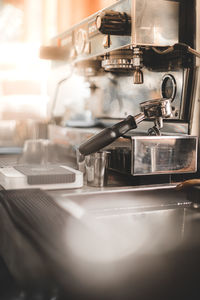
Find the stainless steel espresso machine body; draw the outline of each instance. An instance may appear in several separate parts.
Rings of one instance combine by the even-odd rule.
[[[194,48],[195,22],[186,22],[195,16],[195,0],[189,4],[184,0],[175,1],[157,0],[121,0],[108,7],[96,13],[53,39],[51,46],[41,48],[41,57],[52,59],[52,73],[49,85],[51,100],[51,119],[54,125],[50,125],[50,137],[55,141],[77,149],[80,145],[81,155],[89,155],[100,150],[109,153],[107,166],[111,169],[121,173],[134,176],[165,175],[170,176],[174,174],[197,173],[197,150],[198,138],[191,135],[191,128],[196,88],[195,60],[189,49]],[[100,144],[100,135],[96,136],[100,146],[85,151],[81,144],[96,133],[100,132],[102,127],[117,128],[114,124],[120,121],[130,120],[129,116],[140,116],[144,109],[140,103],[155,103],[159,98],[162,103],[165,99],[169,102],[170,114],[158,118],[146,113],[145,118],[141,118],[135,127],[127,127],[122,131],[120,125],[115,133],[111,132],[110,142]],[[109,136],[105,133],[103,141]]]

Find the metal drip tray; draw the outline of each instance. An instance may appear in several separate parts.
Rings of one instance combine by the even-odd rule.
[[[168,174],[191,173],[195,173],[197,170],[197,137],[191,136],[132,136],[128,138],[119,139],[119,140],[112,144],[110,148],[106,148],[111,152],[110,156],[109,167],[123,173],[135,175],[145,175]]]
[[[82,219],[83,225],[86,221],[86,226],[93,230],[98,235],[99,233],[103,241],[106,236],[106,242],[109,247],[114,247],[114,254],[118,259],[128,255],[162,255],[175,250],[182,245],[192,239],[192,219],[195,212],[192,207],[192,203],[188,201],[185,194],[171,189],[162,190],[133,191],[126,191],[109,193],[103,192],[78,195],[71,195],[66,198],[82,207],[86,214],[86,219]],[[65,197],[64,193],[58,200],[59,205],[65,209],[66,207]]]

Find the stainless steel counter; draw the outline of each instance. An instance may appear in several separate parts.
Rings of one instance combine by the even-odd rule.
[[[92,200],[98,200],[99,203],[103,203],[107,205],[112,202],[112,204],[117,203],[120,198],[124,201],[120,202],[124,205],[127,203],[134,203],[138,200],[141,202],[148,200],[149,202],[153,201],[154,202],[156,201],[158,205],[165,202],[182,203],[187,203],[186,194],[182,192],[174,190],[177,184],[148,185],[150,186],[134,186],[112,187],[99,187],[84,186],[83,188],[77,189],[60,190],[48,191],[49,194],[55,198],[58,202],[67,200],[68,199],[72,199],[81,204],[84,205],[84,203],[88,198],[92,203]]]
[[[26,230],[30,226],[29,220],[36,216],[35,225],[39,230],[30,230],[29,235],[36,233],[35,240],[40,242],[44,247],[40,253],[39,268],[43,262],[56,278],[63,288],[67,296],[63,298],[58,295],[56,299],[66,299],[68,295],[75,294],[74,299],[143,299],[163,299],[163,293],[168,295],[168,299],[176,299],[171,296],[171,290],[175,294],[185,294],[187,291],[186,286],[190,288],[197,277],[193,275],[193,271],[199,270],[199,241],[198,234],[200,229],[199,214],[198,209],[194,209],[186,194],[175,190],[175,184],[167,185],[116,187],[97,188],[85,186],[82,189],[47,191],[67,213],[60,210],[50,198],[47,202],[40,201],[41,197],[34,196],[32,201],[30,196],[25,199],[24,203],[32,204],[27,221]],[[11,251],[5,251],[5,255],[16,262],[16,271],[23,262],[30,274],[32,269],[28,270],[27,267],[33,257],[29,247],[25,247],[25,243],[19,243],[19,253],[13,245],[13,241],[18,227],[12,230],[8,239]],[[184,283],[183,288],[177,287],[175,279],[180,276]],[[28,245],[35,250],[34,243],[28,238]],[[18,210],[14,208],[13,212],[17,214]],[[158,297],[153,296],[156,290]],[[186,267],[182,270],[183,262]],[[26,218],[26,209],[23,214]],[[14,205],[16,199],[12,199]],[[22,218],[17,219],[21,222]]]

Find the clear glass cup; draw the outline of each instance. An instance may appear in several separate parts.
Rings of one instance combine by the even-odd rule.
[[[19,163],[22,164],[36,164],[43,165],[51,163],[56,163],[57,159],[57,153],[55,147],[55,146],[50,140],[46,139],[34,139],[32,140],[26,140],[24,144],[22,155],[20,158]]]

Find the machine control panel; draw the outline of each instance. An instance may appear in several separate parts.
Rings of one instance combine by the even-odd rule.
[[[52,46],[57,46],[61,48],[65,47],[66,48],[73,49],[73,51],[69,51],[66,61],[71,59],[80,60],[100,55],[105,54],[109,51],[112,51],[119,48],[124,47],[131,45],[131,0],[122,0],[110,6],[109,9],[106,9],[98,12],[92,15],[80,23],[76,25],[69,30],[56,37],[52,41]],[[111,35],[109,46],[105,48],[105,39],[107,35]]]
[[[64,47],[69,50],[64,60],[75,60],[90,59],[90,58],[106,54],[117,49],[134,47],[138,46],[142,47],[151,46],[158,47],[174,45],[178,40],[178,12],[179,6],[177,2],[172,0],[168,1],[164,0],[151,0],[147,1],[135,0],[121,0],[106,8],[97,12],[52,40],[52,46]]]

